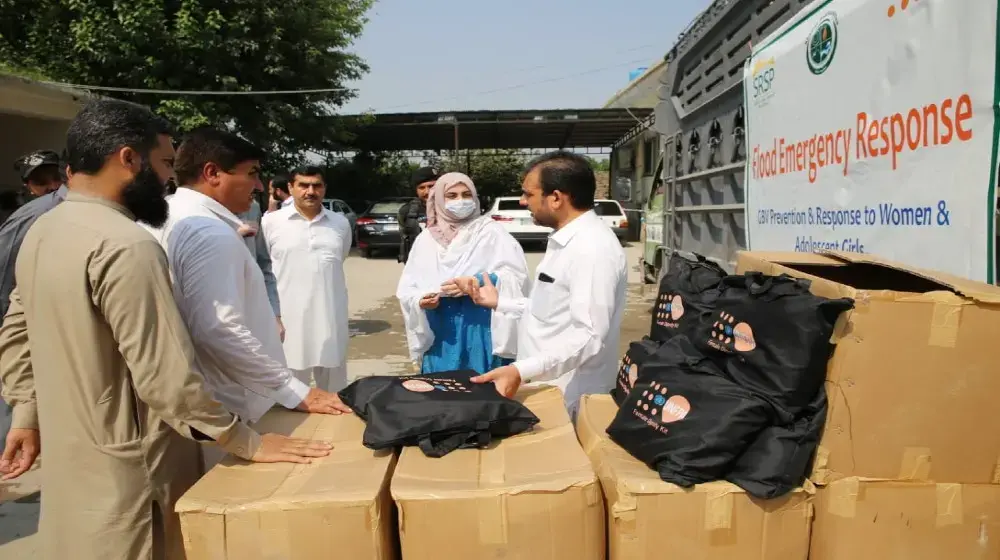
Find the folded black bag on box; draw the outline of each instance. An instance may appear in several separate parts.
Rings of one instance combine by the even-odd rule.
[[[629,349],[621,360],[615,385],[610,392],[612,397],[616,404],[621,405],[634,385],[638,375],[639,366],[644,363],[647,359],[659,349],[662,343],[645,337],[640,341],[630,343]]]
[[[758,273],[747,274],[728,276],[721,281],[711,317],[701,322],[693,339],[698,348],[721,367],[729,378],[772,404],[781,415],[780,423],[791,423],[809,406],[824,383],[828,362],[834,348],[830,341],[839,315],[853,307],[853,299],[828,299],[809,293],[810,281],[785,275],[771,276]]]
[[[700,255],[695,254],[695,260],[685,258],[675,252],[670,257],[667,270],[660,282],[657,298],[654,306],[649,338],[661,342],[668,340],[676,334],[691,334],[691,329],[696,327],[703,314],[710,309],[716,295],[719,282],[728,274],[720,266]]]
[[[725,478],[732,463],[773,419],[771,407],[748,390],[729,380],[716,364],[704,357],[686,337],[680,335],[663,344],[660,349],[641,366],[637,380],[607,430],[608,435],[625,450],[657,471],[663,480],[685,487]]]
[[[370,377],[359,379],[338,393],[342,401],[367,423],[362,444],[371,449],[381,449],[399,446],[418,446],[428,457],[441,457],[456,449],[487,446],[492,439],[514,435],[531,429],[540,420],[520,402],[500,396],[493,384],[473,384],[468,379],[479,374],[471,370],[464,370],[406,377]]]
[[[772,425],[759,432],[756,438],[730,468],[726,480],[739,486],[755,497],[765,499],[777,498],[802,485],[810,471],[826,420],[827,400],[825,388],[821,388],[812,402],[793,422],[783,425]]]

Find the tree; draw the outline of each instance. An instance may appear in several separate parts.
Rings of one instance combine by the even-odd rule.
[[[43,74],[54,80],[86,85],[169,90],[255,91],[340,88],[368,70],[362,59],[346,50],[363,29],[366,13],[373,0],[284,0],[278,3],[255,0],[133,0],[126,2],[107,0],[0,0],[0,60],[11,66]],[[278,167],[301,159],[308,150],[322,154],[335,150],[349,135],[328,116],[355,95],[344,89],[330,93],[277,95],[188,96],[101,92],[148,105],[184,130],[206,124],[229,127],[274,154]]]
[[[475,183],[479,195],[487,199],[504,196],[519,194],[524,167],[527,162],[526,157],[515,150],[497,150],[485,153],[475,151],[467,152],[451,153],[438,157],[429,154],[427,159],[445,171],[459,171],[468,175]]]

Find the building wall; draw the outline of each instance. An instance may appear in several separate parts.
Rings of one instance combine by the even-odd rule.
[[[10,114],[0,113],[0,173],[0,189],[20,188],[22,182],[13,167],[15,160],[34,150],[47,149],[61,153],[65,143],[65,134],[70,121],[59,119],[48,119]]]
[[[655,178],[655,171],[661,155],[661,137],[654,129],[647,129],[628,142],[613,151],[611,157],[611,189],[613,197],[621,202],[626,209],[630,226],[630,239],[634,241],[640,238],[642,210],[648,201]]]

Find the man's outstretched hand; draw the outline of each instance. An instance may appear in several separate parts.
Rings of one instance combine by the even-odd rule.
[[[493,383],[500,394],[508,398],[512,398],[517,391],[521,383],[521,377],[518,369],[513,365],[507,365],[492,370],[483,375],[477,376],[469,380],[474,383]]]
[[[29,470],[40,453],[40,431],[35,429],[13,428],[8,431],[3,454],[0,458],[0,480],[5,481],[16,478]]]
[[[491,309],[496,309],[498,304],[499,294],[497,288],[492,282],[488,274],[483,274],[484,286],[479,286],[477,282],[471,286],[469,295],[476,304]]]
[[[279,434],[270,433],[261,435],[262,441],[260,447],[251,459],[252,462],[263,463],[277,463],[282,462],[308,464],[315,458],[321,458],[327,456],[333,448],[331,444],[321,441],[287,437]]]
[[[349,406],[344,404],[336,393],[332,393],[318,389],[312,388],[297,409],[305,412],[336,415],[353,413]]]

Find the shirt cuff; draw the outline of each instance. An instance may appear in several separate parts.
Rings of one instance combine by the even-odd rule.
[[[519,372],[522,381],[527,381],[542,374],[544,371],[543,360],[539,357],[532,357],[517,361],[512,364]]]
[[[496,311],[505,314],[517,314],[520,310],[517,299],[500,295],[497,302]]]
[[[39,426],[37,408],[37,402],[24,402],[13,406],[11,423],[10,427],[13,429],[29,429],[38,430]]]
[[[310,391],[310,387],[298,379],[289,371],[289,378],[285,385],[278,389],[275,396],[278,403],[286,408],[294,410],[304,401]]]
[[[238,419],[233,426],[217,443],[223,450],[242,459],[251,460],[261,446],[261,436],[255,431]]]

